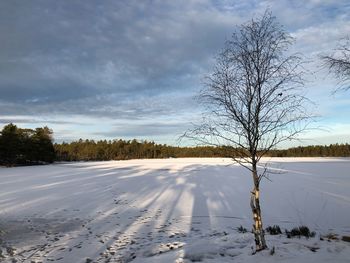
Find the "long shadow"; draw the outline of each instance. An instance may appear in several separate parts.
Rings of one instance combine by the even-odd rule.
[[[213,223],[210,217],[223,219],[227,222],[223,225],[234,225],[234,220],[242,220],[240,216],[228,213],[227,209],[222,210],[217,214],[212,214],[208,207],[208,199],[214,198],[216,202],[223,203],[222,207],[227,208],[228,204],[225,198],[224,191],[220,182],[214,185],[221,188],[213,188],[213,182],[205,182],[206,178],[202,178],[201,171],[197,170],[205,170],[213,166],[198,165],[194,165],[180,170],[175,173],[170,173],[164,169],[161,176],[154,176],[154,170],[148,175],[144,175],[147,181],[157,178],[161,178],[162,184],[168,186],[151,201],[147,204],[146,209],[149,210],[152,206],[153,218],[136,228],[136,233],[132,232],[133,239],[142,240],[142,245],[137,241],[130,245],[131,250],[126,252],[131,256],[147,244],[148,251],[152,251],[152,247],[157,246],[163,242],[176,240],[178,242],[193,234],[203,235],[203,232],[210,232]],[[192,203],[188,204],[191,208],[187,213],[183,214],[177,209],[182,206],[179,203],[183,194],[187,192],[190,194],[191,198],[185,201]],[[175,226],[179,224],[183,227],[184,218],[189,220],[189,227],[184,231],[174,234],[174,230],[180,229]],[[138,198],[146,193],[155,191],[154,187],[143,187]],[[161,198],[162,195],[166,195],[166,191],[171,191],[172,198],[169,201],[166,197]],[[160,207],[163,215],[157,218],[158,207]],[[137,220],[127,226],[135,226]],[[126,232],[130,229],[122,229],[122,233]],[[113,241],[109,241],[108,246],[113,245]],[[217,221],[215,227],[221,228]],[[118,242],[123,234],[117,237]],[[153,185],[151,181],[148,185]],[[179,185],[179,177],[181,182]],[[198,231],[202,233],[194,233]]]
[[[30,203],[18,216],[24,218],[33,217],[51,219],[61,219],[63,223],[78,217],[78,223],[65,232],[65,236],[56,241],[48,241],[55,248],[46,255],[56,257],[65,256],[59,262],[85,262],[87,257],[99,262],[105,262],[105,260],[126,262],[136,256],[155,253],[165,248],[165,243],[187,243],[196,238],[204,238],[216,232],[233,231],[240,225],[250,228],[251,222],[251,214],[249,206],[249,191],[252,185],[251,177],[247,171],[238,166],[208,165],[187,163],[183,165],[167,162],[154,168],[145,161],[141,164],[123,162],[94,164],[89,168],[88,163],[70,167],[61,164],[59,171],[55,171],[48,175],[51,178],[38,184],[37,180],[46,176],[35,175],[35,183],[6,195],[7,201],[0,203],[0,207],[14,206],[26,199]],[[270,199],[275,196],[267,193],[263,198],[263,211],[276,215],[275,209],[265,205],[265,201],[277,204]],[[273,192],[275,187],[284,192],[280,186],[286,178],[276,177],[276,185],[266,185],[266,193]],[[267,222],[275,222],[273,217],[267,217]],[[23,190],[25,195],[15,196]],[[15,215],[17,207],[10,212]],[[71,253],[66,252],[68,248],[72,249]],[[291,181],[295,187],[298,182]]]
[[[19,206],[25,208],[21,210],[32,209],[35,205],[44,207],[48,204],[55,200],[63,201],[71,199],[73,194],[74,196],[73,202],[82,198],[91,197],[91,195],[100,195],[109,190],[110,186],[116,183],[114,176],[116,174],[120,175],[126,173],[124,170],[120,171],[117,168],[115,172],[104,173],[100,171],[90,171],[94,174],[93,176],[87,175],[86,176],[80,171],[72,174],[70,178],[65,178],[63,181],[60,177],[51,177],[51,175],[46,175],[46,181],[43,176],[40,180],[36,177],[29,183],[25,180],[19,185],[16,184],[13,188],[13,190],[7,189],[7,185],[3,185],[3,189],[0,194],[2,198],[9,196],[12,197],[10,201],[1,206],[1,212],[12,210],[16,210]],[[97,187],[99,182],[101,178],[102,184],[106,185],[103,190]],[[131,173],[135,171],[136,168],[130,167],[127,173]],[[22,204],[25,202],[31,202],[31,206],[27,207]],[[71,203],[67,202],[68,207],[72,205]],[[55,176],[59,176],[59,173],[55,173]],[[62,171],[62,173],[66,173],[68,171]],[[39,202],[34,202],[36,198]]]
[[[203,235],[213,229],[220,229],[234,225],[234,220],[243,220],[241,204],[235,204],[235,197],[241,192],[237,176],[230,176],[231,169],[213,165],[187,164],[181,169],[165,166],[160,169],[153,169],[145,170],[143,166],[115,167],[104,167],[103,163],[93,165],[89,168],[87,164],[79,164],[70,168],[71,178],[66,173],[70,170],[61,165],[62,171],[53,173],[48,181],[30,185],[23,191],[29,195],[35,190],[38,199],[37,206],[49,207],[46,212],[41,211],[36,216],[45,218],[66,217],[83,216],[84,226],[78,226],[74,230],[78,232],[76,239],[67,240],[64,245],[71,248],[78,247],[75,251],[75,258],[69,258],[78,263],[80,257],[89,255],[93,258],[98,258],[100,254],[106,252],[108,247],[124,247],[128,254],[133,254],[129,250],[136,251],[147,244],[148,247],[159,244],[177,234],[176,240],[180,240],[192,235]],[[94,251],[78,250],[89,242],[93,243]],[[35,207],[35,197],[31,202],[28,212]],[[10,206],[15,210],[16,199]],[[35,176],[35,180],[45,178],[42,176]],[[48,195],[47,201],[41,197]],[[84,204],[80,201],[85,198]],[[84,241],[79,237],[84,236]]]

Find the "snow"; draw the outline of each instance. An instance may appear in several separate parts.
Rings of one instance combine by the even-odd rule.
[[[268,162],[272,172],[268,180],[264,180],[261,187],[261,198],[264,226],[277,224],[283,229],[290,229],[304,224],[317,233],[315,238],[288,238],[284,235],[266,236],[269,248],[276,250],[272,256],[268,250],[254,254],[252,249],[254,242],[252,233],[237,233],[239,225],[251,230],[252,221],[249,203],[252,180],[248,171],[228,159],[214,158],[187,158],[183,159],[167,159],[91,162],[58,163],[53,165],[9,168],[0,168],[0,234],[1,262],[49,262],[54,261],[71,263],[90,262],[244,262],[350,262],[350,243],[341,240],[341,236],[350,236],[350,159],[342,158],[271,158],[262,160]],[[337,235],[338,240],[326,239],[320,241],[320,237],[331,233]]]

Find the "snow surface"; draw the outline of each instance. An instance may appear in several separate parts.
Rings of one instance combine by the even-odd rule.
[[[10,168],[0,168],[0,262],[49,262],[53,261],[70,263],[91,262],[133,262],[137,263],[160,262],[350,262],[350,243],[339,240],[344,235],[350,236],[350,158],[275,158],[267,159],[273,172],[261,185],[261,197],[264,226],[278,224],[282,229],[305,225],[317,233],[315,238],[288,238],[284,235],[273,236],[267,235],[269,249],[274,247],[275,253],[270,256],[270,249],[253,255],[253,235],[249,233],[238,233],[237,228],[241,226],[251,229],[252,221],[249,203],[252,180],[248,171],[228,159],[214,158],[189,158],[185,159],[166,159],[95,162],[58,163],[53,165]],[[320,240],[320,236],[336,233],[338,240]]]

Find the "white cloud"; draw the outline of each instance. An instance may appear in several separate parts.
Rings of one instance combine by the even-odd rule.
[[[328,98],[335,83],[318,68],[317,55],[335,47],[337,39],[350,32],[350,4],[346,1],[294,1],[284,0],[256,1],[214,1],[209,0],[153,1],[152,5],[138,1],[102,1],[95,3],[84,1],[70,2],[37,0],[30,3],[18,5],[16,1],[2,1],[0,5],[0,33],[2,37],[0,59],[0,113],[9,117],[21,115],[36,120],[37,116],[44,116],[43,121],[38,123],[53,125],[57,135],[63,137],[71,131],[71,137],[82,135],[91,136],[102,127],[107,131],[113,131],[113,127],[108,124],[128,119],[133,123],[129,126],[142,125],[138,122],[141,118],[143,126],[162,122],[167,116],[170,128],[171,118],[180,123],[179,118],[187,119],[197,114],[198,110],[191,99],[201,86],[202,77],[212,66],[214,56],[234,30],[234,26],[248,20],[253,16],[261,15],[267,7],[297,40],[294,50],[303,52],[315,61],[308,67],[317,73],[309,77],[310,81],[307,85],[311,97],[319,103],[320,111],[328,122],[334,115],[338,98]],[[55,118],[78,120],[71,116],[79,116],[88,122],[91,128],[81,125],[59,124],[54,122]],[[348,113],[347,105],[343,105],[343,111]]]

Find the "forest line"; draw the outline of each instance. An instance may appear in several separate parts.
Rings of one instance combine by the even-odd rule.
[[[0,133],[0,165],[10,166],[51,163],[55,161],[99,161],[116,160],[166,158],[203,157],[231,157],[236,150],[235,148],[226,146],[206,146],[186,147],[174,146],[163,144],[158,144],[152,141],[142,140],[125,140],[121,139],[111,140],[85,140],[81,139],[76,141],[59,143],[54,143],[53,135],[53,131],[47,127],[32,129],[26,129],[20,128],[11,123],[3,127]],[[265,155],[272,157],[350,157],[350,144],[344,144],[317,145],[309,146],[302,146],[285,149],[277,149],[271,150]]]

